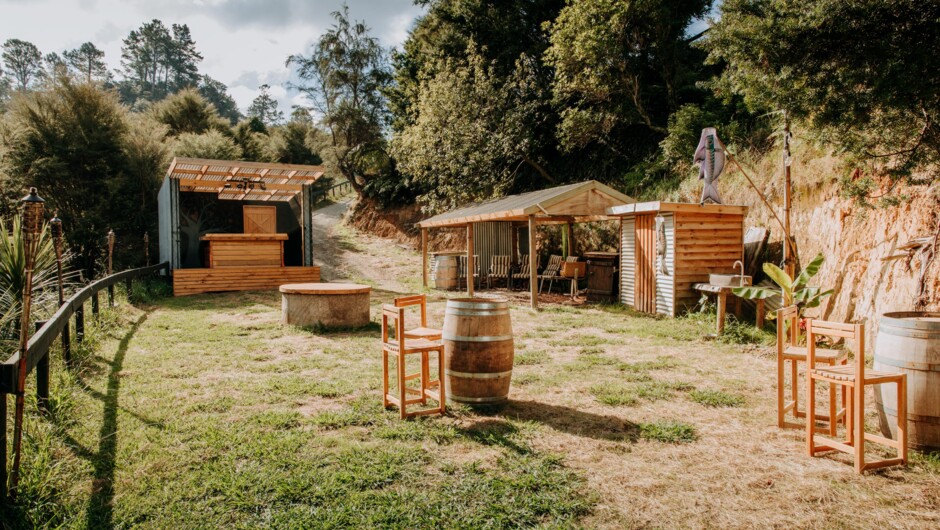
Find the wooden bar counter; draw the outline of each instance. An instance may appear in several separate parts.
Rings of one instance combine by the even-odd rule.
[[[258,233],[246,234],[221,233],[203,235],[199,240],[208,242],[209,246],[208,268],[241,267],[284,267],[284,243],[288,238],[288,234],[278,233]]]

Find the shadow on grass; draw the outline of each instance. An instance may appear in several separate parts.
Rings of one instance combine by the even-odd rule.
[[[636,442],[639,438],[639,427],[635,424],[614,416],[601,415],[583,411],[569,407],[548,404],[535,401],[526,401],[510,400],[501,410],[501,415],[517,420],[535,421],[556,430],[574,435],[603,440],[616,441]]]
[[[113,360],[109,362],[110,368],[108,376],[106,393],[101,397],[104,408],[101,426],[99,433],[99,445],[97,453],[87,455],[92,464],[94,471],[92,494],[86,510],[86,528],[111,528],[113,524],[113,501],[114,495],[113,482],[118,439],[117,420],[121,372],[129,344],[139,328],[146,320],[148,315],[144,314],[133,324],[121,340]]]

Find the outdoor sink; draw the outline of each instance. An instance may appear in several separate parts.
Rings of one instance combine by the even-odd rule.
[[[752,277],[733,274],[709,274],[709,283],[716,286],[733,287],[737,287],[743,285],[747,286],[752,284]]]

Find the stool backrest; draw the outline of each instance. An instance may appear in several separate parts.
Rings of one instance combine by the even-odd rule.
[[[523,274],[531,274],[531,266],[528,254],[521,254],[518,262],[519,272]]]
[[[393,344],[404,350],[405,346],[405,331],[404,320],[405,308],[396,306],[389,304],[383,304],[382,329],[382,338],[383,344]],[[389,332],[389,326],[394,326],[394,338]]]
[[[865,324],[852,324],[826,321],[814,319],[806,319],[807,345],[807,366],[809,371],[815,367],[815,357],[816,343],[819,337],[842,338],[852,341],[854,346],[856,367],[855,372],[856,380],[860,385],[864,380],[865,358]]]
[[[797,346],[799,342],[798,309],[796,305],[780,308],[777,312],[777,344],[778,356],[782,356],[785,349],[789,346]]]
[[[421,326],[426,328],[427,324],[426,295],[422,294],[417,295],[412,295],[394,298],[393,306],[397,308],[403,308],[413,306],[420,306]]]

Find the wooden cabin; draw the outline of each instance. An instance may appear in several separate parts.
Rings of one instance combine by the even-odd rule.
[[[692,288],[695,283],[708,283],[710,273],[733,273],[734,261],[743,260],[744,218],[747,210],[746,206],[676,203],[655,201],[617,206],[608,209],[608,214],[621,218],[620,302],[640,312],[673,316],[696,305],[701,296]]]
[[[312,220],[311,213],[314,196],[313,183],[325,173],[321,166],[276,164],[183,158],[175,158],[169,167],[158,196],[160,259],[170,262],[175,295],[238,290],[274,289],[285,283],[316,282],[320,281],[320,271],[313,264]]]

